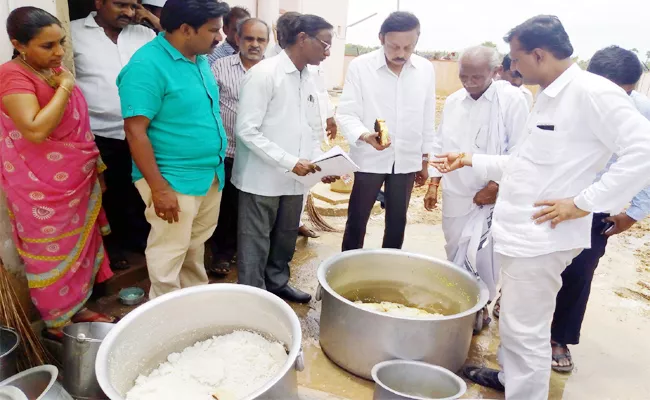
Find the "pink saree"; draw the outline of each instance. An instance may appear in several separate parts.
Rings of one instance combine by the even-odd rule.
[[[87,104],[80,90],[75,88],[59,125],[44,143],[38,144],[26,140],[8,116],[1,100],[9,94],[35,94],[42,108],[54,96],[54,90],[41,80],[12,61],[0,66],[0,135],[1,185],[6,194],[16,246],[25,263],[31,298],[49,329],[63,326],[84,306],[91,294],[94,282],[101,282],[113,276],[104,249],[101,236],[110,232],[102,207],[102,196],[97,173],[104,168],[90,128]]]

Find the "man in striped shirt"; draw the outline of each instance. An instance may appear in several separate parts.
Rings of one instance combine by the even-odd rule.
[[[219,98],[221,115],[227,135],[228,143],[225,162],[226,180],[222,196],[221,211],[217,227],[212,237],[208,242],[211,248],[213,259],[212,264],[207,268],[209,272],[218,275],[227,275],[230,271],[230,262],[236,253],[238,189],[230,183],[235,153],[235,125],[239,100],[240,83],[247,70],[254,66],[262,60],[269,40],[270,29],[264,21],[254,18],[250,18],[239,22],[237,29],[237,34],[235,38],[240,49],[239,53],[216,60],[212,67],[220,92]]]
[[[235,54],[240,50],[236,38],[238,33],[237,31],[237,27],[241,21],[251,18],[250,12],[246,8],[237,6],[230,9],[230,11],[223,19],[223,30],[226,35],[226,39],[214,49],[212,53],[208,55],[209,64],[212,66],[218,59],[230,56]]]

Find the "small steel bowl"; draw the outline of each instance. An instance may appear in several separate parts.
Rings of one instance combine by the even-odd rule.
[[[125,305],[131,306],[140,304],[144,301],[145,291],[138,287],[132,287],[123,289],[119,293],[119,298],[121,302]]]

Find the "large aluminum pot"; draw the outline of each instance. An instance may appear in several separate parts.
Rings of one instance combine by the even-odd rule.
[[[1,381],[14,375],[17,371],[16,357],[18,348],[20,343],[20,337],[16,331],[8,327],[0,326],[0,381]]]
[[[373,400],[451,400],[460,398],[467,390],[466,383],[452,372],[441,367],[417,361],[394,360],[380,363],[373,367],[372,377],[376,384],[374,393]]]
[[[58,374],[58,370],[55,366],[49,365],[44,365],[24,371],[4,381],[0,382],[0,387],[9,386],[15,387],[23,392],[29,400],[74,400],[57,381]]]
[[[358,250],[341,253],[325,261],[318,269],[319,288],[316,299],[322,299],[322,309],[320,321],[320,341],[322,349],[333,362],[355,375],[370,379],[373,366],[383,361],[398,359],[422,361],[456,371],[464,364],[468,354],[472,336],[475,314],[487,304],[489,294],[486,285],[467,271],[449,262],[431,257],[390,249],[375,250]],[[403,296],[409,303],[419,304],[437,302],[444,310],[452,310],[452,315],[420,318],[398,317],[365,309],[348,300],[350,290],[364,292],[366,287],[373,287],[378,301],[401,302],[394,299],[395,295]]]
[[[95,366],[98,382],[110,400],[124,400],[125,394],[133,387],[135,379],[141,374],[148,374],[167,358],[170,353],[178,352],[198,341],[205,340],[215,335],[226,334],[236,329],[248,329],[267,335],[285,344],[289,350],[288,359],[275,378],[244,400],[261,399],[284,400],[297,399],[297,371],[304,368],[301,346],[302,335],[299,321],[294,311],[282,300],[269,292],[249,286],[230,284],[214,284],[179,290],[157,298],[131,312],[113,328],[101,343]]]

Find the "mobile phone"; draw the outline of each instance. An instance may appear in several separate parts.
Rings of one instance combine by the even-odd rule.
[[[605,235],[609,231],[615,226],[615,223],[610,221],[605,221],[605,225],[602,230],[601,233],[601,235]]]

